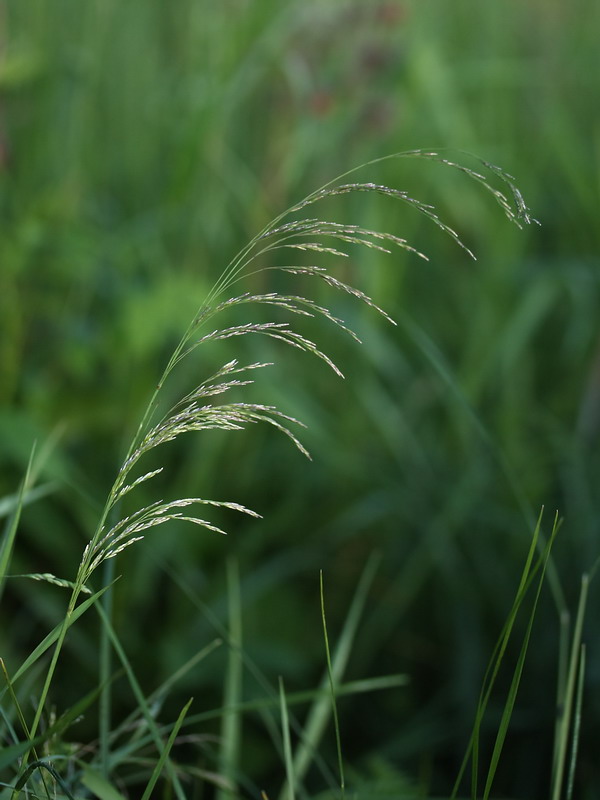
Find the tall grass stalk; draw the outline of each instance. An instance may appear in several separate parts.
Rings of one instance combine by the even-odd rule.
[[[439,217],[434,207],[400,190],[372,182],[348,182],[358,169],[373,168],[384,161],[411,159],[432,161],[458,171],[481,186],[497,202],[509,220],[518,226],[534,221],[513,179],[500,169],[482,160],[476,170],[430,150],[416,150],[376,159],[325,184],[269,223],[233,258],[198,309],[167,362],[148,403],[106,499],[95,530],[85,548],[72,587],[63,620],[21,668],[27,669],[49,647],[54,647],[27,736],[33,749],[69,627],[94,602],[100,615],[106,643],[103,647],[101,757],[104,773],[109,772],[110,670],[109,641],[121,662],[159,752],[169,768],[169,745],[163,741],[110,620],[111,560],[145,536],[147,531],[166,523],[185,522],[213,532],[224,533],[223,529],[198,509],[236,512],[258,520],[260,514],[238,503],[195,496],[153,501],[122,516],[122,510],[141,484],[147,484],[163,472],[163,466],[144,471],[143,459],[157,448],[190,432],[211,430],[236,431],[263,422],[286,436],[304,456],[309,454],[295,431],[302,423],[271,405],[222,399],[254,382],[255,374],[272,365],[266,362],[242,363],[233,357],[172,403],[166,388],[173,373],[186,358],[216,342],[250,336],[267,337],[320,359],[340,377],[343,373],[326,351],[281,316],[300,322],[304,318],[319,318],[360,341],[355,331],[327,308],[301,292],[304,284],[316,281],[359,300],[393,323],[393,319],[365,293],[333,276],[325,266],[306,263],[307,257],[349,258],[355,246],[389,254],[397,247],[424,259],[428,258],[394,233],[304,215],[306,210],[327,200],[351,194],[378,196],[413,208],[473,257],[455,230]],[[245,290],[242,283],[251,276],[277,270],[302,288],[288,293]],[[220,322],[221,318],[249,307],[271,309],[277,321]],[[235,716],[224,726],[226,763],[233,767],[237,737]],[[7,561],[25,491],[25,484],[5,538],[2,564]],[[239,703],[239,662],[230,661],[230,702]],[[337,680],[345,659],[342,647],[330,662],[330,675]],[[107,569],[104,588],[95,592],[92,584],[101,565]],[[300,750],[294,764],[296,779],[300,780],[307,761]],[[21,781],[28,768],[28,753],[24,753],[17,781]],[[169,773],[178,798],[184,795],[173,769]],[[347,642],[354,637],[355,612],[347,636]],[[241,629],[234,628],[231,642],[234,646]],[[104,609],[97,601],[106,590]],[[80,603],[82,593],[92,594]]]

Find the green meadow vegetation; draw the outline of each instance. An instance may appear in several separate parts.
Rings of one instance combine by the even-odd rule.
[[[600,777],[595,741],[600,712],[600,649],[595,634],[600,546],[600,279],[597,214],[600,198],[599,5],[592,2],[356,0],[173,0],[0,0],[0,798],[194,798],[280,800],[419,798],[596,798]]]

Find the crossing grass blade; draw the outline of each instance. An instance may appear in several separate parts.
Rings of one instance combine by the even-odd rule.
[[[76,800],[71,793],[60,775],[52,765],[52,764],[44,760],[36,760],[29,765],[15,785],[12,797],[16,798],[19,792],[23,789],[31,776],[36,770],[40,773],[40,777],[44,785],[44,790],[47,797],[50,798],[49,788],[45,785],[44,775],[44,771],[48,772],[60,787],[65,796],[69,800]]]
[[[294,774],[297,784],[300,785],[314,757],[332,712],[331,681],[337,686],[341,682],[355,638],[358,626],[380,558],[378,554],[373,554],[368,560],[356,589],[353,599],[335,649],[321,682],[319,694],[312,705],[307,716],[294,757]]]
[[[539,599],[544,580],[551,549],[558,529],[558,519],[556,519],[548,542],[533,573],[539,572],[539,576],[537,588],[530,613],[526,630],[521,648],[510,686],[507,699],[502,714],[492,754],[484,789],[483,800],[488,800],[497,769],[513,711],[526,657]],[[472,788],[476,794],[476,783]]]
[[[326,619],[323,579],[323,575],[321,570],[320,575],[320,591],[321,611],[326,658],[328,679],[329,683],[331,704],[336,743],[340,784],[342,798],[345,798],[345,781],[340,729],[337,709],[336,694],[336,685],[334,680]]]
[[[154,744],[161,755],[165,752],[165,746],[160,729],[153,716],[147,700],[143,693],[130,662],[112,625],[101,604],[96,604],[96,609],[106,629],[115,652],[121,663],[138,706],[151,735]],[[166,767],[173,790],[178,800],[187,800],[176,771],[169,759],[168,760],[168,750],[165,756]]]
[[[52,630],[21,664],[12,677],[13,684],[37,662],[48,650],[51,646],[57,642],[63,628],[63,623],[61,622]],[[108,587],[104,587],[81,603],[75,610],[69,620],[69,627],[75,623],[82,615],[100,599]],[[3,694],[0,691],[0,700]]]
[[[165,746],[161,750],[160,755],[144,792],[142,796],[142,800],[148,800],[151,796],[157,781],[161,774],[180,729],[184,721],[186,715],[193,701],[191,697],[181,711],[173,727],[170,735]]]
[[[522,573],[519,586],[513,604],[498,640],[485,674],[475,717],[473,731],[451,795],[452,800],[457,797],[469,761],[471,761],[471,795],[475,798],[478,792],[480,766],[480,733],[483,719],[511,637],[518,613],[529,590],[537,574],[541,572],[524,639],[510,686],[508,697],[500,723],[485,786],[485,792],[489,793],[499,760],[515,700],[526,654],[538,600],[552,544],[560,526],[560,520],[555,517],[551,534],[542,553],[534,563],[540,535],[543,511],[541,510]]]
[[[583,627],[587,606],[590,578],[595,574],[595,567],[591,572],[583,575],[581,579],[581,586],[577,612],[570,649],[569,663],[564,690],[561,694],[563,700],[557,730],[557,741],[555,745],[555,759],[552,769],[552,775],[551,796],[552,800],[560,800],[563,789],[569,742],[573,739],[574,732],[572,726],[573,713],[577,708],[578,698],[576,691],[578,684],[578,680],[582,675],[583,666],[579,663],[582,652],[582,645]]]

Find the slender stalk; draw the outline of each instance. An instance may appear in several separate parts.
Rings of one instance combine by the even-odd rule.
[[[102,626],[100,636],[100,683],[102,687],[99,702],[99,734],[100,760],[103,777],[108,778],[110,771],[109,759],[110,755],[111,710],[112,688],[110,677],[112,668],[111,647],[110,638],[106,626]],[[112,622],[113,614],[113,589],[111,586],[105,593],[101,599],[106,617]],[[104,580],[104,586],[109,587],[114,579],[115,563],[114,559],[109,559],[103,564]]]
[[[581,652],[583,625],[586,610],[589,584],[589,574],[582,575],[579,601],[572,642],[567,683],[565,693],[564,705],[559,736],[559,745],[557,749],[557,763],[553,772],[554,776],[551,799],[560,800],[564,778],[569,738],[571,731],[571,722],[575,697],[575,690],[578,673],[578,663]]]

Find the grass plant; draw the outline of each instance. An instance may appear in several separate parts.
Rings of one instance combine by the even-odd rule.
[[[437,205],[477,262],[415,208],[372,191],[331,195],[304,209],[307,216],[402,236],[430,262],[388,240],[370,239],[395,255],[326,236],[319,252],[286,245],[317,243],[308,229],[258,257],[249,274],[214,301],[214,306],[245,293],[264,300],[225,308],[202,331],[287,321],[351,379],[341,383],[325,361],[289,347],[283,358],[276,329],[207,340],[174,368],[159,394],[155,423],[180,399],[236,356],[240,364],[278,364],[218,378],[254,382],[206,400],[270,404],[308,427],[276,417],[316,458],[303,469],[287,434],[271,436],[272,425],[247,424],[243,436],[216,429],[177,438],[143,453],[125,485],[162,467],[122,496],[108,513],[106,534],[125,516],[165,498],[232,498],[262,518],[202,504],[170,509],[231,532],[227,541],[180,520],[141,530],[150,536],[100,564],[77,602],[35,740],[36,753],[64,775],[65,764],[82,794],[142,794],[183,706],[196,697],[169,756],[186,794],[237,788],[242,795],[277,798],[285,773],[278,674],[284,677],[292,755],[301,753],[311,707],[320,705],[326,723],[295,786],[298,798],[339,793],[329,691],[321,683],[325,658],[316,579],[322,569],[327,583],[327,627],[334,653],[372,552],[382,554],[336,691],[348,795],[448,795],[472,732],[482,675],[514,599],[540,506],[566,519],[547,568],[550,596],[542,592],[518,696],[491,792],[514,799],[566,793],[593,800],[600,777],[592,733],[600,714],[595,687],[599,666],[591,610],[596,604],[600,467],[598,395],[599,306],[597,36],[600,7],[585,0],[426,4],[418,0],[266,0],[262,3],[132,0],[127,4],[7,0],[0,7],[0,530],[4,535],[0,654],[27,725],[31,726],[83,547],[89,542],[156,379],[224,264],[278,213],[337,173],[385,153],[426,144],[479,152],[513,172],[542,225],[509,226],[468,176],[421,157],[373,162],[364,179]],[[241,698],[229,709],[244,743],[225,777],[220,769],[224,687],[230,660],[231,587],[223,549],[238,564],[243,630]],[[530,595],[522,603],[480,731],[481,792],[530,610]],[[28,747],[7,688],[2,701],[2,778],[14,785],[14,768]],[[263,269],[277,265],[316,266],[375,300],[398,325],[318,276]],[[355,331],[363,346],[315,310],[318,320],[266,301],[269,293],[304,296]],[[577,626],[581,576],[588,575],[586,612]],[[101,596],[121,657],[95,605]],[[21,794],[44,785],[34,767]],[[16,485],[29,470],[22,505]],[[571,704],[571,722],[556,711]],[[153,792],[171,791],[168,777]]]
[[[220,299],[248,277],[264,271],[280,271],[296,280],[314,278],[357,299],[392,321],[365,293],[336,278],[325,267],[289,262],[288,251],[348,258],[348,246],[360,246],[388,253],[391,245],[417,252],[404,240],[393,234],[318,218],[294,217],[309,207],[330,198],[351,193],[373,193],[411,205],[463,247],[457,233],[440,220],[433,207],[405,193],[377,183],[346,183],[349,173],[312,193],[266,226],[231,262],[199,309],[167,363],[110,490],[96,530],[86,546],[73,583],[48,575],[33,576],[71,589],[64,619],[34,652],[12,679],[5,670],[8,692],[29,746],[19,757],[13,797],[46,769],[71,798],[66,780],[75,787],[85,773],[88,787],[97,772],[102,780],[116,778],[110,736],[111,659],[106,655],[109,642],[125,673],[151,740],[156,747],[157,759],[146,780],[143,797],[150,797],[163,770],[177,798],[187,796],[170,753],[191,703],[187,702],[165,740],[111,621],[112,604],[99,603],[101,595],[111,596],[114,579],[97,591],[92,590],[100,567],[145,537],[148,530],[175,522],[191,523],[211,532],[224,533],[220,526],[194,511],[194,507],[232,511],[259,518],[256,512],[237,502],[191,497],[159,500],[123,513],[131,492],[162,474],[163,466],[145,471],[142,462],[152,451],[190,432],[213,430],[238,431],[261,421],[284,433],[305,456],[310,455],[292,428],[299,421],[269,404],[238,401],[221,402],[222,396],[247,388],[253,381],[253,373],[270,365],[261,361],[243,365],[236,359],[229,360],[178,398],[161,403],[172,373],[199,349],[220,341],[255,335],[276,339],[324,361],[340,378],[342,373],[328,354],[289,322],[272,321],[236,322],[205,332],[219,318],[242,307],[263,306],[297,317],[321,317],[358,340],[356,333],[330,310],[301,293],[247,292]],[[102,661],[99,765],[89,762],[75,771],[69,758],[64,779],[52,760],[41,760],[35,748],[41,733],[45,749],[52,753],[52,726],[42,726],[67,634],[77,617],[93,603],[100,614],[105,651]],[[218,797],[238,794],[240,718],[242,667],[242,630],[239,579],[230,571],[230,625],[228,633],[229,654],[222,720],[219,773],[226,782],[218,790]],[[513,223],[531,222],[529,212],[511,177],[484,161],[481,165],[509,188],[509,199],[481,173],[427,150],[394,155],[395,159],[414,158],[432,160],[462,171],[489,191]],[[365,602],[365,587],[357,590],[357,605],[349,614],[348,627],[333,658],[330,653],[322,587],[321,598],[329,683],[336,736],[342,795],[345,787],[339,725],[335,699],[336,689],[354,637],[359,607]],[[284,735],[283,748],[288,770],[288,791],[293,792],[315,752],[328,715],[318,700],[308,718],[302,744],[292,764],[288,733]],[[13,687],[16,680],[33,665],[47,648],[51,653],[31,724],[27,723]],[[5,576],[27,484],[26,478],[5,535],[3,570]],[[285,697],[279,695],[284,708],[283,721],[287,732]],[[50,794],[45,782],[34,791]],[[367,585],[372,579],[373,569],[368,569]],[[283,256],[284,262],[266,260]]]

